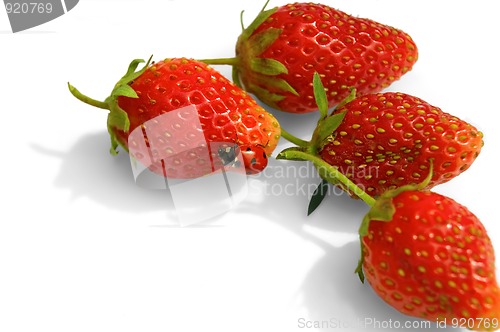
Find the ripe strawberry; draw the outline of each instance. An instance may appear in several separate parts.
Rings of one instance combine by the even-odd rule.
[[[335,132],[322,143],[318,151],[321,158],[331,165],[336,166],[355,183],[366,190],[371,196],[378,196],[387,190],[408,184],[420,182],[428,171],[430,159],[434,164],[434,173],[428,188],[448,181],[457,176],[468,168],[479,154],[483,144],[482,134],[471,125],[416,97],[401,93],[386,92],[359,97],[336,110],[334,114],[345,113],[344,119]]]
[[[351,16],[341,11],[321,4],[305,3],[294,3],[261,12],[253,22],[241,33],[236,46],[236,59],[225,62],[233,64],[234,82],[241,82],[244,87],[268,105],[287,112],[304,113],[316,110],[311,83],[315,70],[323,76],[328,92],[328,99],[330,107],[344,99],[349,93],[349,88],[353,87],[357,89],[359,95],[378,92],[412,69],[418,57],[417,47],[409,35],[402,31],[370,20]],[[212,61],[207,63],[224,63],[224,61]]]
[[[146,65],[139,71],[135,71],[141,60],[133,60],[126,74],[116,85],[111,95],[102,103],[84,96],[70,85],[70,90],[78,99],[95,106],[110,110],[108,118],[108,128],[112,143],[112,153],[116,153],[116,149],[119,144],[157,173],[177,178],[189,178],[201,176],[212,171],[224,163],[217,151],[238,144],[262,149],[267,155],[271,154],[277,144],[281,129],[275,118],[261,107],[246,93],[216,71],[204,63],[184,58],[173,58]],[[173,111],[179,112],[173,117],[159,117]],[[139,128],[137,137],[128,138],[135,128]],[[190,111],[190,107],[195,109],[194,115]],[[200,140],[200,130],[203,134]],[[128,146],[131,140],[133,146]],[[252,172],[258,171],[253,167]],[[145,139],[146,144],[140,142]]]
[[[485,229],[479,219],[465,207],[450,198],[432,192],[409,189],[388,192],[379,199],[367,214],[360,230],[362,245],[362,259],[357,271],[362,279],[366,278],[377,294],[392,307],[405,314],[433,321],[443,321],[450,325],[453,318],[457,322],[463,322],[463,326],[475,330],[495,330],[499,328],[500,312],[500,289],[496,280],[494,249]]]
[[[482,133],[470,124],[416,97],[401,93],[390,92],[366,95],[355,98],[353,93],[328,116],[324,90],[320,77],[316,73],[314,81],[315,94],[322,116],[310,142],[298,140],[284,130],[282,136],[296,143],[300,147],[287,149],[278,156],[282,159],[296,159],[313,161],[324,178],[328,176],[326,169],[332,166],[349,180],[373,197],[377,197],[387,190],[394,189],[405,185],[419,183],[428,172],[431,160],[433,160],[434,170],[433,176],[426,189],[445,183],[468,169],[480,152],[483,145]]]

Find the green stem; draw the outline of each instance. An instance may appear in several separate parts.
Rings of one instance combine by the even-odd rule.
[[[306,148],[310,146],[310,142],[308,141],[303,140],[291,134],[285,130],[286,129],[281,128],[281,136],[290,142],[300,147]]]
[[[375,205],[376,199],[369,195],[338,170],[338,169],[329,164],[319,157],[299,150],[289,149],[291,150],[284,150],[278,155],[278,159],[304,160],[311,161],[316,167],[320,173],[324,175],[329,182],[335,184],[342,183],[346,188],[352,192],[361,199],[368,205],[371,207]],[[321,169],[324,172],[320,172]]]
[[[110,109],[108,103],[96,100],[84,95],[74,87],[68,82],[68,88],[72,95],[81,101],[92,106],[100,108],[109,110]]]
[[[231,58],[225,58],[209,59],[205,59],[197,60],[204,63],[205,63],[209,65],[223,65],[238,66],[239,64],[239,59],[235,57]]]

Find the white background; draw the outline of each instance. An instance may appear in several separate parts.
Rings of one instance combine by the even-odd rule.
[[[235,41],[240,32],[239,12],[244,8],[247,26],[263,5],[260,1],[152,1],[81,1],[72,11],[52,22],[12,35],[5,11],[0,10],[0,136],[1,148],[0,287],[0,331],[103,332],[121,331],[175,332],[208,331],[369,331],[384,330],[355,324],[366,319],[415,323],[419,321],[399,314],[379,300],[368,285],[362,285],[353,273],[358,257],[357,227],[367,209],[364,203],[343,196],[330,196],[314,215],[306,218],[307,196],[300,190],[318,182],[313,173],[302,179],[283,173],[250,180],[250,195],[237,208],[215,220],[216,224],[181,228],[172,226],[176,214],[164,192],[141,189],[135,185],[127,156],[122,152],[115,158],[108,154],[109,143],[106,128],[106,112],[80,103],[70,95],[65,84],[69,81],[92,97],[103,100],[133,58],[189,56],[195,58],[233,57]],[[435,189],[469,207],[483,221],[496,248],[500,253],[500,236],[495,191],[500,185],[497,173],[500,162],[497,144],[500,140],[498,94],[497,12],[494,1],[469,1],[327,0],[323,2],[357,16],[369,17],[404,30],[414,37],[421,55],[413,70],[389,88],[418,96],[476,125],[485,135],[485,148],[473,166],[463,175]],[[316,115],[275,114],[286,129],[306,138],[316,119]],[[329,321],[346,324],[347,328],[300,328],[300,318],[309,321]],[[271,160],[272,170],[293,169],[298,165]],[[228,78],[230,67],[217,67]],[[272,0],[270,6],[283,5],[284,1]],[[283,141],[276,151],[289,145]]]

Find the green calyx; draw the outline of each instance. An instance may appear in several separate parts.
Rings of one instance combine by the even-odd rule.
[[[103,101],[98,101],[83,94],[68,82],[68,87],[71,94],[84,103],[103,109],[109,110],[107,122],[108,131],[110,135],[111,143],[110,154],[117,154],[117,148],[119,144],[124,148],[127,149],[116,137],[115,130],[126,132],[128,132],[130,127],[130,121],[127,113],[118,105],[118,97],[138,98],[138,96],[134,89],[130,85],[132,82],[145,72],[151,61],[152,55],[140,70],[137,70],[139,64],[146,62],[142,59],[135,59],[130,63],[126,73],[115,85],[109,96]]]
[[[355,273],[357,273],[361,281],[364,282],[364,276],[362,267],[364,259],[364,252],[362,238],[368,235],[369,231],[369,226],[372,221],[391,222],[396,211],[396,208],[393,203],[393,199],[402,193],[408,191],[418,191],[423,190],[427,187],[431,180],[433,175],[433,161],[431,158],[430,163],[430,169],[428,175],[421,183],[403,186],[393,190],[389,190],[382,194],[374,203],[363,219],[358,232],[359,232],[361,247],[361,257],[356,268]]]
[[[352,89],[350,95],[344,100],[329,114],[327,97],[324,86],[321,81],[321,76],[315,71],[313,78],[313,88],[315,100],[319,110],[320,118],[317,123],[317,125],[310,141],[300,140],[284,130],[283,137],[289,141],[296,144],[300,147],[305,148],[309,152],[315,154],[330,139],[342,122],[345,116],[345,112],[336,113],[336,110],[340,108],[355,98],[356,89]]]
[[[259,14],[249,26],[243,31],[238,39],[236,46],[236,56],[239,65],[234,72],[233,78],[241,87],[240,73],[245,72],[245,79],[248,90],[256,94],[265,103],[275,108],[278,108],[277,103],[285,98],[285,93],[290,93],[294,95],[298,95],[295,89],[285,80],[279,77],[281,74],[288,74],[288,69],[284,64],[274,59],[260,57],[278,38],[283,33],[281,29],[271,28],[255,33],[258,27],[267,20],[278,9],[277,7],[267,10],[266,7],[269,1],[267,1],[264,7]]]
[[[318,153],[324,145],[331,141],[336,135],[336,131],[342,122],[345,116],[345,112],[335,112],[340,108],[355,98],[356,91],[352,88],[350,95],[344,100],[330,113],[329,113],[327,96],[319,74],[315,72],[313,80],[313,88],[315,100],[319,111],[320,117],[312,136],[309,141],[303,140],[292,135],[282,128],[282,137],[296,145],[281,152],[276,158],[280,159],[309,161],[314,164],[320,176],[323,180],[318,187],[312,196],[308,210],[308,214],[311,214],[319,205],[328,191],[324,190],[325,182],[340,186],[363,200],[369,205],[373,205],[375,200],[350,180],[335,167],[330,165],[319,157]]]
[[[236,46],[236,58],[214,59],[207,59],[199,60],[210,65],[214,65],[224,64],[233,66],[232,79],[237,86],[242,87],[245,85],[246,90],[255,94],[265,103],[272,107],[279,109],[277,103],[285,98],[288,92],[298,97],[297,91],[286,81],[279,75],[288,74],[288,69],[283,63],[271,58],[263,58],[262,54],[278,39],[282,32],[282,29],[272,28],[256,33],[255,32],[261,24],[268,20],[270,16],[276,12],[278,8],[266,9],[269,2],[268,0],[258,15],[246,29],[241,21],[242,32],[237,41]],[[243,80],[240,77],[244,71]],[[243,11],[240,18],[242,22]]]
[[[395,207],[392,203],[392,199],[397,196],[404,192],[409,191],[420,191],[425,189],[429,184],[432,179],[433,173],[433,159],[428,160],[430,163],[429,172],[426,178],[421,182],[417,184],[411,184],[407,185],[391,190],[389,190],[382,194],[372,206],[370,210],[366,215],[368,219],[369,219],[366,223],[361,225],[359,232],[360,236],[364,236],[368,234],[368,225],[369,220],[383,221],[388,221],[392,220],[393,215],[395,211]]]

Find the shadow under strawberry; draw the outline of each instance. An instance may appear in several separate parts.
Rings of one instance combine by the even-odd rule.
[[[262,172],[248,178],[249,193],[247,198],[234,209],[234,213],[264,216],[272,222],[284,227],[300,236],[307,236],[303,231],[304,225],[313,225],[322,229],[338,232],[351,233],[357,233],[359,224],[358,220],[367,212],[367,206],[360,200],[354,200],[346,193],[340,189],[332,186],[326,195],[331,196],[328,203],[307,218],[307,210],[308,200],[316,187],[317,183],[320,179],[314,167],[308,163],[302,163],[298,166],[295,162],[270,158],[267,168]]]
[[[318,179],[316,176],[295,178],[296,171],[304,173],[314,171],[303,169],[298,171],[296,163],[271,159],[266,171],[249,180],[250,191],[248,199],[240,204],[234,211],[236,215],[264,216],[268,220],[319,248],[324,253],[311,267],[296,292],[289,319],[293,320],[294,327],[298,325],[301,318],[309,322],[320,322],[333,320],[331,324],[353,324],[371,318],[373,322],[387,322],[389,318],[393,321],[417,323],[419,319],[406,316],[388,306],[374,293],[369,285],[361,283],[355,273],[360,254],[359,243],[357,239],[359,223],[367,211],[366,204],[360,200],[353,200],[347,193],[340,191],[328,193],[328,203],[306,218],[307,202],[310,194],[305,187],[313,188]],[[346,240],[333,241],[324,234],[343,235]],[[315,331],[331,331],[333,325],[315,329]],[[385,329],[373,329],[367,326],[366,331],[385,331]],[[303,316],[298,317],[296,312],[306,312]],[[356,327],[337,330],[356,330]],[[253,198],[262,200],[256,202],[252,201]],[[255,204],[259,205],[260,209],[255,209]],[[408,331],[421,331],[416,328]],[[443,331],[452,331],[450,327]],[[288,185],[288,193],[284,193]],[[291,323],[287,320],[283,325]],[[279,246],[278,238],[275,245]]]
[[[36,152],[59,159],[61,163],[60,169],[54,181],[54,187],[70,191],[72,199],[87,198],[108,208],[123,211],[140,214],[155,211],[166,211],[167,216],[173,217],[174,208],[168,191],[162,190],[153,190],[141,188],[135,184],[131,170],[129,156],[125,153],[119,153],[113,158],[102,158],[102,154],[109,149],[108,133],[104,131],[82,137],[67,151],[59,151],[33,144],[32,147]]]
[[[355,241],[340,247],[331,246],[323,247],[324,254],[312,267],[304,280],[297,296],[297,305],[303,307],[307,313],[303,318],[310,322],[316,322],[321,325],[314,331],[375,331],[402,330],[405,323],[412,328],[404,328],[405,331],[421,331],[426,329],[417,327],[430,326],[429,331],[436,330],[436,322],[424,322],[420,319],[407,316],[400,313],[384,303],[367,284],[361,284],[353,272],[356,265],[356,261],[359,257],[359,243]],[[439,331],[458,331],[458,329],[448,327],[439,329]],[[387,328],[389,322],[392,322],[392,329]]]

